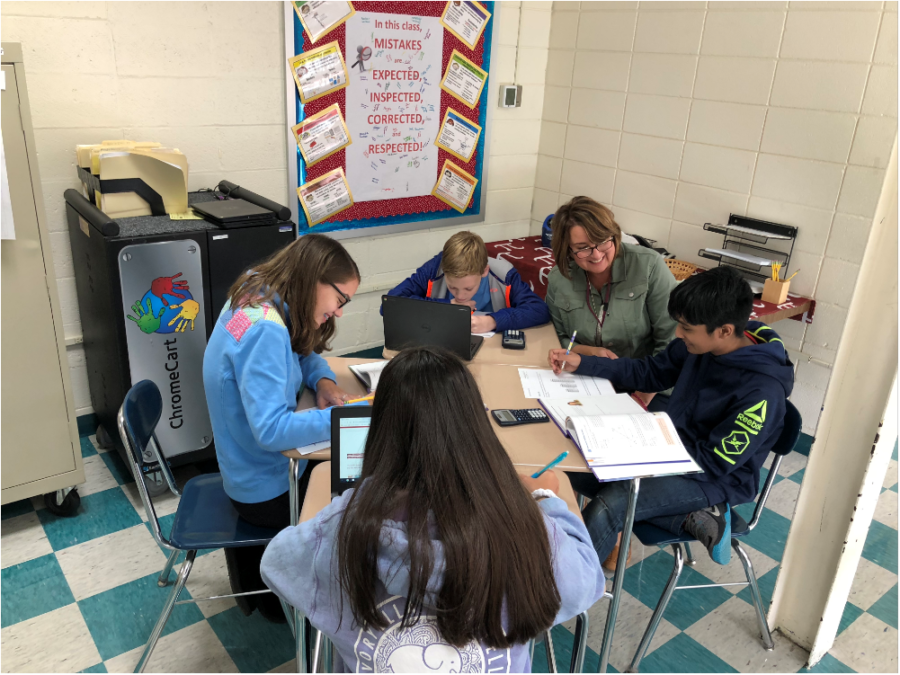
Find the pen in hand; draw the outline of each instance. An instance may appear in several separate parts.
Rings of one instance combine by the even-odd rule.
[[[562,462],[568,455],[568,451],[565,451],[562,453],[544,467],[538,471],[532,474],[531,478],[538,478],[545,472]]]

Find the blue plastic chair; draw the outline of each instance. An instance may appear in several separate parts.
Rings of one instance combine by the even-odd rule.
[[[757,501],[751,521],[748,523],[732,508],[732,546],[743,566],[747,581],[697,586],[677,586],[684,564],[682,545],[687,549],[688,565],[694,564],[690,554],[689,543],[696,540],[687,533],[678,536],[645,522],[635,523],[633,532],[644,546],[658,546],[671,545],[674,553],[674,568],[627,672],[637,672],[641,661],[655,633],[669,601],[676,589],[702,588],[718,586],[749,585],[765,649],[770,652],[774,647],[755,573],[751,561],[739,543],[739,539],[749,534],[757,525],[783,459],[793,450],[800,436],[802,425],[801,415],[790,401],[786,401],[786,408],[783,431],[771,450],[775,457]]]
[[[184,563],[134,672],[143,672],[169,617],[176,604],[238,596],[228,595],[177,602],[187,581],[198,550],[266,545],[279,530],[254,526],[241,519],[224,490],[221,474],[205,474],[191,478],[179,492],[170,468],[160,452],[154,431],[162,413],[162,399],[158,388],[152,381],[143,380],[132,387],[127,394],[117,416],[119,433],[125,448],[147,516],[153,537],[159,545],[171,552],[158,581],[160,587],[168,586],[170,573],[181,551],[187,552]],[[181,497],[169,538],[163,536],[146,484],[145,472],[161,470],[170,490]],[[268,589],[239,595],[251,595],[272,592]]]

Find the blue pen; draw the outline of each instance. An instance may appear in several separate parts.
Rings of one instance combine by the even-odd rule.
[[[562,453],[552,461],[544,467],[532,475],[531,478],[536,478],[540,477],[543,473],[559,464],[566,458],[569,453],[568,451],[565,451]]]

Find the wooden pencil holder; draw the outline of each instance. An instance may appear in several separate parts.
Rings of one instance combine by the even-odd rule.
[[[790,281],[776,281],[768,278],[765,282],[761,299],[766,302],[779,305],[785,302],[787,298],[790,286]]]

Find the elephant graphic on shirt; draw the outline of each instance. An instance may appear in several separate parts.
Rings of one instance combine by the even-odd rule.
[[[426,672],[459,673],[462,662],[461,653],[453,646],[441,643],[433,643],[426,646],[416,645],[404,645],[393,650],[388,657],[387,665],[393,673]]]

